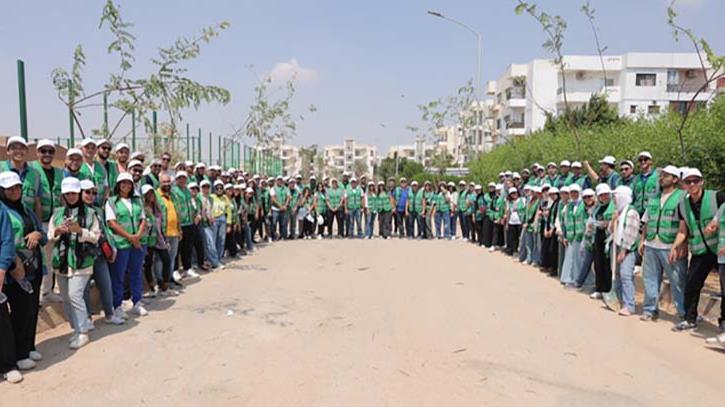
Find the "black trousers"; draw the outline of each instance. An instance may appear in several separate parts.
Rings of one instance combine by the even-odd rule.
[[[405,212],[401,212],[397,211],[394,211],[395,223],[395,230],[396,234],[400,237],[407,236],[407,217],[405,216]]]
[[[331,234],[330,229],[328,226],[329,220],[327,213],[321,214],[322,218],[323,216],[323,222],[322,224],[318,224],[318,235],[323,236],[324,236],[326,227],[328,230],[328,234]],[[316,217],[315,220],[317,221]]]
[[[493,230],[492,243],[490,243],[494,246],[502,247],[505,245],[504,234],[504,229],[502,224],[497,223],[493,222],[492,232]]]
[[[494,225],[490,218],[484,216],[482,223],[483,228],[482,235],[483,245],[487,247],[491,247],[493,239],[493,231]]]
[[[556,270],[558,263],[558,243],[557,238],[555,234],[553,234],[552,237],[545,237],[542,239],[541,256],[541,264],[543,268]]]
[[[17,359],[16,354],[16,346],[14,336],[14,330],[11,321],[8,305],[8,300],[0,305],[0,374],[3,374],[11,370],[17,369],[16,363]]]
[[[168,250],[162,250],[150,247],[147,250],[144,265],[144,276],[149,287],[153,287],[155,285],[159,285],[162,289],[166,288],[171,280],[171,259]],[[154,273],[155,264],[157,259],[161,261],[162,267],[162,281],[156,281]]]
[[[343,237],[344,233],[344,212],[341,208],[336,211],[328,211],[328,219],[329,235],[332,236],[333,234],[333,222],[337,223],[337,233],[339,237]]]
[[[239,241],[240,233],[233,225],[232,227],[232,232],[226,233],[225,244],[225,248],[229,256],[236,256],[239,251],[237,245]]]
[[[690,322],[696,322],[698,314],[698,307],[701,290],[709,273],[718,267],[717,262],[717,256],[708,252],[701,255],[695,255],[691,256],[687,277],[684,295],[685,319]],[[721,303],[721,316],[720,320],[721,322],[725,311],[725,299]]]
[[[506,254],[511,255],[518,253],[518,249],[520,242],[520,238],[522,227],[521,225],[508,225],[508,231],[506,236],[507,238],[506,251],[505,249]]]
[[[477,241],[480,247],[484,245],[483,237],[484,221],[482,218],[481,220],[477,220],[475,223],[477,231],[476,233],[477,235]]]
[[[391,233],[391,224],[392,212],[386,211],[382,211],[378,214],[379,228],[379,233],[381,237],[385,238],[390,237]]]
[[[180,252],[182,263],[184,270],[189,270],[192,266],[192,248],[196,253],[196,257],[200,267],[201,265],[202,267],[205,257],[201,234],[197,225],[182,226],[182,230],[183,236],[180,242],[179,252]],[[220,253],[220,258],[222,257]]]
[[[595,291],[601,293],[610,291],[612,287],[612,272],[608,254],[605,250],[606,232],[601,229],[596,229],[594,237],[593,254],[594,255],[593,259],[595,274]]]
[[[7,303],[11,307],[10,320],[15,342],[15,350],[17,361],[29,358],[29,352],[35,350],[35,344],[37,324],[39,308],[39,300],[41,280],[40,276],[36,276],[31,282],[33,289],[33,293],[29,294],[22,289],[19,285],[15,283],[5,284],[3,290],[8,298]]]

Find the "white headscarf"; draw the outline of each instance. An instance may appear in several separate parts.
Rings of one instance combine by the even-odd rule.
[[[632,191],[630,187],[626,186],[618,186],[614,192],[614,198],[617,212],[620,213],[630,204],[631,204],[633,199],[632,196]]]

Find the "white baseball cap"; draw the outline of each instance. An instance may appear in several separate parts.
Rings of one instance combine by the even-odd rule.
[[[662,169],[663,172],[679,178],[681,176],[681,172],[680,168],[670,165],[668,165]]]
[[[612,166],[616,165],[616,159],[612,156],[606,156],[598,162],[601,164],[605,164],[612,165]]]
[[[686,179],[690,177],[694,177],[703,178],[702,174],[699,169],[695,168],[689,168],[683,173],[682,180]]]
[[[127,168],[130,169],[136,166],[138,166],[143,167],[143,163],[141,161],[134,159],[128,163]]]
[[[85,147],[90,144],[93,144],[93,146],[97,146],[97,145],[96,141],[91,138],[86,138],[82,140],[80,144],[81,147]]]
[[[203,162],[199,162],[201,163],[196,164],[195,168],[197,169],[200,168],[206,168],[206,164]]]
[[[556,187],[550,187],[548,191],[548,194],[553,194],[558,193],[560,192],[558,188]]]
[[[564,160],[560,162],[560,167],[570,167],[571,165],[570,161],[568,160]]]
[[[136,159],[139,157],[144,156],[144,153],[138,151],[134,151],[136,152],[131,153],[130,157],[129,157],[131,160]]]
[[[595,196],[595,192],[593,189],[589,188],[588,188],[581,192],[583,197],[591,196],[591,197]]]
[[[17,136],[13,136],[8,139],[6,146],[8,147],[13,144],[21,144],[27,147],[27,142],[24,138]]]
[[[99,139],[101,140],[97,140],[96,145],[99,147],[104,144],[109,144],[107,145],[112,146],[112,144],[109,140],[105,139]]]
[[[596,195],[598,196],[606,194],[610,194],[612,193],[611,189],[608,184],[604,183],[601,183],[596,186]]]
[[[193,161],[188,160],[184,162],[185,166],[192,166],[194,165]]]
[[[249,187],[247,188],[246,188],[245,192],[248,193],[254,193],[254,192],[253,188]]]
[[[503,185],[501,184],[496,184],[495,187],[496,190],[503,190]]]
[[[178,171],[175,176],[175,179],[179,179],[179,178],[183,177],[188,179],[188,174],[184,171]]]
[[[43,140],[39,140],[36,146],[36,150],[38,150],[44,147],[50,147],[54,149],[55,150],[56,148],[55,143],[52,141],[48,139],[41,139]]]
[[[223,188],[224,184],[221,180],[216,180],[214,183],[214,187],[216,188],[218,186],[222,186]]]
[[[199,185],[202,187],[207,186],[211,187],[211,183],[210,181],[205,179],[206,180],[202,180]]]
[[[121,149],[125,149],[130,150],[128,144],[122,142],[117,144],[114,149],[114,152],[117,152],[121,150]]]
[[[578,184],[571,184],[568,188],[570,193],[573,192],[577,192],[577,193],[581,192],[581,186]]]
[[[571,164],[571,168],[582,168],[582,166],[581,162],[577,161],[575,161]]]
[[[18,174],[12,171],[6,171],[1,173],[0,174],[0,187],[5,189],[10,188],[17,185],[23,185]]]
[[[133,183],[133,179],[130,173],[126,172],[122,172],[124,173],[120,173],[118,177],[117,176],[116,184],[118,184],[123,181],[128,181]]]
[[[514,179],[520,179],[521,177],[521,175],[517,172],[513,172],[512,177]]]
[[[142,195],[146,195],[149,191],[154,191],[153,186],[149,185],[150,184],[146,184],[141,187],[141,191]]]
[[[66,158],[68,158],[74,155],[83,156],[83,154],[81,150],[77,148],[71,148],[67,150],[66,154]]]
[[[198,190],[199,186],[196,182],[191,182],[188,184],[188,188],[190,189],[195,188],[197,188]]]
[[[95,188],[95,185],[93,181],[86,179],[82,180],[81,179],[80,184],[81,190],[89,190]]]
[[[564,186],[558,191],[561,193],[569,193],[570,189],[568,188],[570,187]]]
[[[414,180],[411,182],[411,186],[416,185],[417,187],[418,183],[418,182]]]
[[[548,162],[546,166],[547,168],[550,167],[557,167],[556,163],[554,162]]]
[[[226,190],[229,189],[233,189],[233,185],[229,183],[228,183],[224,185],[224,189]]]
[[[480,184],[476,184],[474,188],[474,190],[482,190],[482,186]]]
[[[518,193],[518,191],[515,187],[511,187],[510,189],[509,187],[508,193],[509,195],[513,193]]]
[[[455,186],[455,184],[451,181],[450,180],[447,184],[447,186]]]
[[[487,187],[495,187],[496,185],[497,184],[493,182],[489,182],[487,185]]]
[[[644,157],[651,160],[652,158],[652,156],[650,152],[646,151],[643,151],[638,154],[638,159]]]
[[[81,193],[81,186],[80,182],[77,178],[73,177],[67,177],[62,180],[61,187],[61,194],[72,193]]]

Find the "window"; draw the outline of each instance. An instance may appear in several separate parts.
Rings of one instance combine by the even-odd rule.
[[[640,73],[636,74],[636,86],[643,86],[652,87],[656,86],[656,74],[644,73]]]
[[[603,78],[602,81],[603,85],[607,87],[615,86],[614,85],[614,79],[612,78],[606,78],[606,82]]]
[[[659,114],[660,112],[660,106],[658,105],[649,105],[648,108],[648,114]]]
[[[636,114],[637,112],[637,106],[635,105],[630,105],[630,114]]]

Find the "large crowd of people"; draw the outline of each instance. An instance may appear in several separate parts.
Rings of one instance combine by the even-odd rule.
[[[624,317],[635,314],[635,273],[641,263],[644,294],[640,320],[656,320],[665,276],[679,320],[672,329],[681,332],[697,328],[699,295],[710,272],[719,268],[721,291],[725,291],[725,193],[707,189],[700,170],[669,165],[655,169],[651,153],[638,154],[639,173],[633,161],[604,157],[595,170],[587,161],[537,164],[520,172],[505,171],[485,186],[474,182],[409,182],[405,178],[380,180],[343,173],[341,177],[266,177],[236,169],[187,161],[174,164],[168,152],[158,158],[131,151],[125,143],[86,139],[76,148],[67,149],[63,167],[53,165],[57,145],[46,139],[36,143],[37,157],[29,157],[29,146],[23,138],[11,137],[6,144],[8,160],[0,163],[0,372],[9,383],[22,381],[22,370],[32,369],[43,357],[35,347],[37,319],[41,304],[60,301],[73,331],[68,344],[74,350],[89,344],[94,326],[90,297],[91,284],[98,289],[105,324],[124,324],[131,314],[140,317],[149,314],[143,303],[155,297],[177,296],[184,290],[184,281],[224,267],[225,262],[254,252],[256,243],[288,239],[360,238],[459,239],[500,252],[558,278],[564,288],[584,290],[594,299],[602,299]],[[709,340],[725,345],[725,303],[721,302],[720,335]]]

